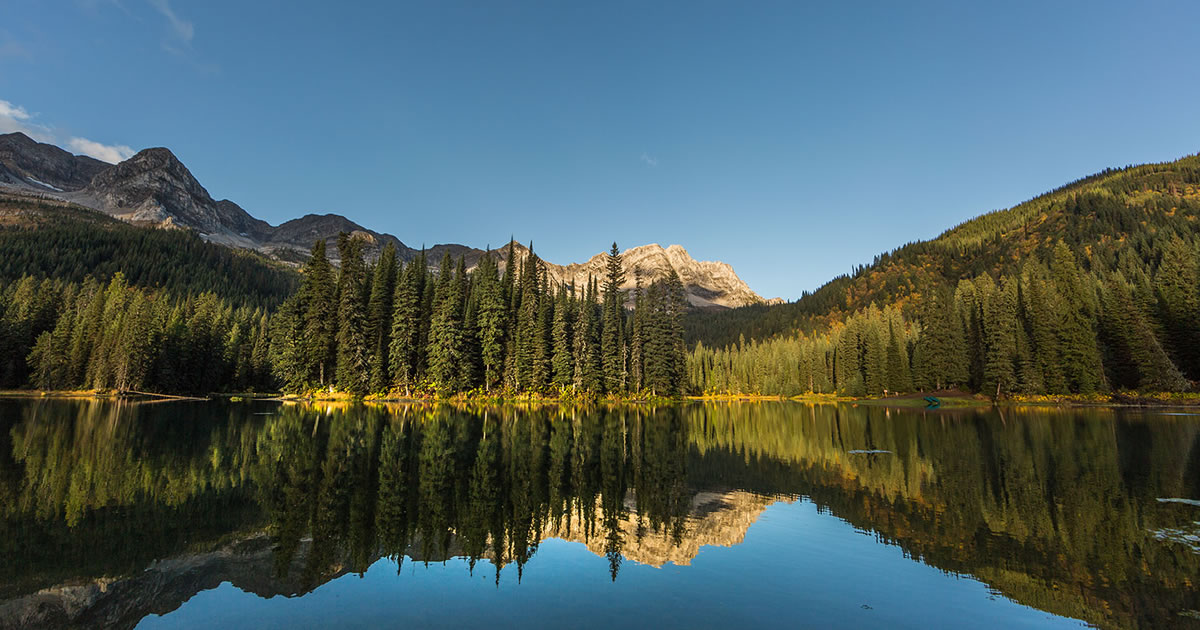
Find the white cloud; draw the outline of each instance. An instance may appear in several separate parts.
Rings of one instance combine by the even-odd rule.
[[[4,100],[0,100],[0,116],[17,120],[27,120],[31,117],[26,110],[9,102]]]
[[[651,167],[658,167],[659,163],[658,159],[651,156],[644,152],[640,155],[640,160],[646,164]]]
[[[44,142],[53,141],[53,134],[49,128],[33,121],[34,116],[22,107],[13,104],[5,100],[0,100],[0,133],[7,133],[20,132],[36,140]]]
[[[78,137],[73,137],[68,140],[68,145],[72,151],[92,157],[102,161],[114,164],[126,160],[136,152],[130,147],[123,145],[107,145],[84,138]]]
[[[37,141],[54,144],[62,144],[51,127],[36,122],[37,115],[20,106],[0,98],[0,134],[20,132]],[[110,163],[118,163],[132,156],[135,152],[131,147],[124,145],[108,145],[80,137],[69,137],[64,146],[76,153],[83,154]]]

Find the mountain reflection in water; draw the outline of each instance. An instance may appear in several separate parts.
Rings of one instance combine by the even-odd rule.
[[[607,560],[608,580],[619,581],[626,564],[686,567],[708,546],[736,547],[770,504],[800,499],[904,552],[906,557],[949,573],[972,576],[1020,604],[1105,627],[1165,627],[1197,623],[1200,524],[1200,418],[1106,409],[1015,409],[923,412],[860,406],[782,403],[601,407],[314,406],[267,403],[137,403],[49,400],[2,400],[0,415],[0,626],[135,627],[146,615],[170,613],[196,594],[226,583],[262,597],[302,596],[347,573],[362,574],[383,557],[401,566],[461,559],[469,573],[501,584],[503,575],[539,571],[538,546],[549,538],[575,542]],[[753,567],[741,579],[753,589]]]

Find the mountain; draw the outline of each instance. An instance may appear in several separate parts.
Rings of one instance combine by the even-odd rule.
[[[749,288],[737,275],[731,266],[723,262],[701,261],[694,260],[683,247],[676,244],[665,248],[656,243],[623,250],[621,255],[626,277],[622,287],[627,290],[635,287],[639,277],[643,286],[665,279],[671,270],[675,271],[683,282],[689,303],[694,307],[705,309],[722,309],[764,303],[763,299]],[[601,281],[605,276],[607,253],[598,253],[585,262],[566,265],[546,263],[547,272],[554,281],[584,287],[591,277]],[[514,259],[519,262],[529,255],[528,248],[515,243]],[[509,245],[492,251],[503,267]]]
[[[241,249],[252,250],[292,265],[305,261],[315,240],[325,240],[330,256],[337,262],[336,239],[341,232],[353,234],[366,244],[365,253],[372,260],[386,244],[395,245],[401,261],[412,261],[421,252],[392,235],[376,232],[337,214],[310,214],[273,226],[256,218],[231,200],[215,200],[169,148],[149,148],[114,166],[83,156],[76,156],[53,145],[37,142],[20,133],[0,135],[0,187],[16,193],[66,201],[142,226],[186,229],[197,233],[206,241]],[[626,250],[626,288],[634,287],[634,269],[647,283],[664,278],[672,268],[683,279],[691,305],[702,308],[729,308],[764,302],[725,263],[696,261],[678,244],[666,248],[653,244]],[[547,264],[551,277],[558,282],[574,282],[581,287],[589,275],[602,276],[605,254],[597,254],[584,263],[564,265]],[[448,252],[453,258],[465,257],[468,268],[475,266],[485,250],[457,244],[439,244],[425,249],[428,262],[433,266]],[[503,263],[508,246],[491,251]],[[517,246],[516,255],[527,255],[526,248]]]
[[[34,190],[60,192],[67,190],[75,190],[85,187],[96,174],[108,168],[108,164],[86,156],[76,156],[56,146],[37,142],[20,132],[0,134],[0,185],[26,188]]]

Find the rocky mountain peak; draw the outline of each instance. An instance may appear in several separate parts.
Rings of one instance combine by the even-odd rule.
[[[266,236],[270,229],[268,224],[251,216],[235,203],[227,200],[216,202],[189,170],[169,149],[159,147],[142,150],[130,158],[97,174],[79,196],[93,200],[92,205],[126,220],[162,226],[184,227],[196,230],[211,240],[237,246],[252,246],[253,242]]]
[[[39,142],[20,132],[0,134],[0,184],[44,192],[60,192],[74,190],[84,187],[97,173],[109,167],[106,163],[87,156],[75,155],[56,146]]]
[[[658,242],[627,249],[621,253],[625,274],[624,290],[632,290],[639,281],[644,286],[666,279],[671,270],[675,271],[684,285],[689,303],[696,308],[728,308],[760,303],[765,301],[739,278],[730,265],[721,262],[697,261],[682,246],[674,244],[664,248]],[[587,261],[563,266],[546,262],[546,269],[552,280],[559,283],[574,284],[578,287],[586,286],[589,278],[602,279],[606,273],[607,251],[595,255]],[[514,259],[518,264],[529,255],[529,249],[517,242],[493,251],[502,269],[510,246],[514,248]]]

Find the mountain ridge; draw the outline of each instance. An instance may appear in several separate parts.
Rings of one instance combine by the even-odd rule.
[[[439,244],[419,250],[406,244],[396,236],[371,230],[342,215],[309,213],[274,226],[255,217],[230,199],[216,200],[169,148],[159,147],[145,149],[113,166],[85,156],[76,156],[56,146],[38,142],[20,133],[0,134],[0,187],[73,203],[141,226],[192,230],[208,241],[239,249],[252,250],[295,266],[305,261],[314,242],[324,240],[332,260],[337,263],[336,237],[345,231],[363,240],[367,259],[375,258],[386,245],[393,244],[401,261],[412,262],[423,250],[430,265],[435,265],[446,254],[465,258],[468,269],[474,267],[486,252],[495,256],[502,267],[509,245],[488,251],[460,244]],[[663,279],[674,269],[684,283],[689,303],[698,308],[728,308],[765,303],[726,263],[694,260],[682,246],[650,244],[625,250],[627,273],[624,288],[633,288],[637,274],[647,283]],[[582,263],[558,265],[543,260],[553,281],[582,285],[589,275],[601,276],[605,253],[598,253]],[[523,259],[528,250],[518,245],[515,254]]]

